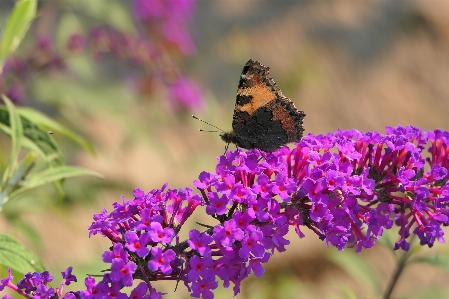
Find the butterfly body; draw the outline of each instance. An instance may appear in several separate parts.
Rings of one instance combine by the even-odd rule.
[[[304,112],[297,109],[291,100],[284,96],[279,88],[274,81],[269,75],[269,68],[256,61],[250,60],[244,66],[239,82],[232,125],[234,131],[222,133],[220,136],[226,143],[233,143],[242,148],[249,149],[259,149],[267,152],[271,152],[290,142],[300,141],[304,130],[302,124],[305,116]]]

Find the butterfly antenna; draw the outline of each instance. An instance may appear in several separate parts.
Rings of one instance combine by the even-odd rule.
[[[199,129],[200,132],[219,132],[221,131],[211,130],[207,130]]]
[[[192,116],[193,118],[198,120],[204,123],[221,131],[221,132],[225,132],[225,131],[221,129],[216,126],[209,123],[193,115]],[[208,132],[218,132],[216,131],[207,131],[199,129],[201,130],[199,131]]]

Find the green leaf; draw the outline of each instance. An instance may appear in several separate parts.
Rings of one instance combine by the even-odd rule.
[[[83,138],[67,128],[60,124],[49,118],[45,115],[33,109],[24,107],[19,109],[18,110],[20,115],[28,119],[34,123],[46,129],[63,134],[74,141],[87,150],[92,154],[95,154],[95,151],[92,145]]]
[[[4,172],[2,180],[1,190],[4,191],[12,174],[15,170],[17,163],[19,152],[21,147],[21,143],[23,133],[23,129],[20,117],[11,101],[5,96],[3,96],[3,100],[5,103],[9,113],[8,119],[10,128],[11,129],[10,134],[12,142],[12,146],[11,151],[9,158],[8,163]]]
[[[29,153],[21,162],[11,177],[8,181],[6,187],[0,194],[0,211],[1,211],[10,198],[10,193],[17,189],[19,185],[20,181],[24,180],[26,176],[34,166],[38,157],[35,153]]]
[[[49,157],[54,157],[55,155],[59,158],[55,159],[52,158],[50,162],[52,166],[57,166],[65,164],[60,150],[53,138],[48,132],[32,122],[25,117],[21,116],[20,118],[22,123],[23,129],[24,142],[22,142],[21,146],[27,146],[27,148],[34,148],[36,153],[40,155],[45,159]],[[11,131],[7,129],[10,128],[9,113],[4,107],[0,106],[0,130],[11,136]]]
[[[102,176],[96,172],[77,167],[64,165],[64,166],[55,167],[47,169],[38,173],[30,174],[22,187],[16,190],[10,194],[11,199],[16,196],[28,190],[50,183],[71,177],[84,176],[94,176],[102,179]]]
[[[16,185],[22,180],[23,180],[35,164],[38,157],[35,153],[28,153],[21,161],[15,172],[13,174],[9,182],[7,183],[10,185]]]
[[[36,14],[36,6],[37,8],[36,0],[19,0],[15,5],[11,14],[8,19],[5,27],[3,36],[1,41],[0,50],[0,70],[2,69],[5,62],[8,57],[18,46],[20,44]]]
[[[37,255],[29,249],[11,237],[0,233],[0,263],[6,267],[13,269],[21,273],[34,272],[41,272],[45,270],[43,263]]]

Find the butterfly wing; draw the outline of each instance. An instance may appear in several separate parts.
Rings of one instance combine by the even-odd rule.
[[[269,75],[269,68],[261,64],[257,61],[249,60],[245,65],[242,72],[239,83],[233,119],[233,131],[235,135],[236,144],[241,147],[249,149],[256,148],[266,151],[273,151],[287,143],[301,140],[303,131],[302,122],[305,115],[304,112],[297,110],[292,101],[284,96],[274,81]]]

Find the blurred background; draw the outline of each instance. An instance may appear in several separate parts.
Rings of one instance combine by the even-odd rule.
[[[149,191],[167,182],[171,188],[190,187],[201,171],[214,171],[217,157],[223,153],[225,145],[217,133],[198,132],[198,128],[212,129],[191,118],[193,114],[225,130],[230,130],[238,81],[243,66],[250,58],[272,68],[270,73],[285,95],[306,113],[305,133],[324,134],[341,129],[384,132],[384,126],[415,125],[425,130],[449,127],[449,2],[397,0],[366,1],[172,0],[48,0],[39,2],[37,17],[23,42],[7,63],[0,79],[0,91],[6,94],[18,105],[36,108],[86,138],[94,146],[95,154],[66,137],[55,135],[68,164],[81,166],[99,172],[105,179],[69,179],[64,183],[65,197],[60,199],[53,187],[40,188],[8,206],[0,216],[0,228],[34,249],[55,275],[71,264],[79,281],[72,289],[81,289],[85,274],[98,274],[104,267],[99,257],[111,243],[97,236],[89,239],[86,228],[92,221],[92,215],[124,197],[130,200],[134,187]],[[292,242],[285,253],[275,255],[266,266],[266,276],[244,280],[239,298],[378,298],[393,274],[396,255],[380,243],[358,255],[348,250],[338,253],[312,234],[305,231],[306,238],[299,240],[294,232],[290,234]],[[431,266],[416,265],[408,268],[398,282],[393,297],[424,298],[441,298],[449,295],[448,273]],[[175,281],[156,286],[169,294],[166,298],[190,298],[182,284],[174,294]],[[0,5],[0,27],[14,4],[14,0],[1,0]],[[215,298],[232,297],[232,289],[219,288]],[[448,254],[447,244],[423,252]],[[0,135],[2,153],[9,145],[8,136]],[[192,221],[209,221],[199,212]]]

